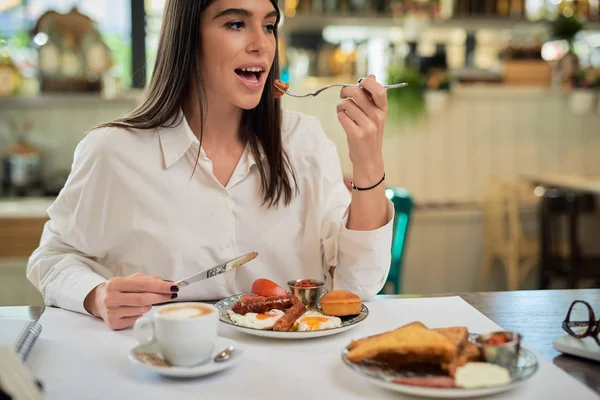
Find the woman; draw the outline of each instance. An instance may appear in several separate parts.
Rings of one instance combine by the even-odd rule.
[[[100,317],[114,330],[128,327],[154,304],[168,301],[217,299],[249,290],[255,278],[265,277],[284,285],[290,279],[327,277],[328,288],[352,290],[366,300],[374,296],[384,285],[390,261],[393,209],[384,192],[382,138],[387,109],[386,90],[371,76],[361,81],[362,88],[343,88],[341,98],[353,98],[337,105],[337,117],[347,133],[354,184],[361,189],[350,196],[343,181],[335,146],[325,135],[316,119],[296,113],[281,114],[280,101],[272,95],[272,86],[279,73],[277,46],[277,26],[279,15],[275,0],[170,0],[166,3],[156,62],[145,100],[127,117],[104,125],[86,135],[76,150],[70,178],[49,211],[50,220],[45,226],[40,245],[31,256],[26,275],[40,290],[47,304]],[[260,257],[243,267],[180,290],[172,282],[256,249]]]

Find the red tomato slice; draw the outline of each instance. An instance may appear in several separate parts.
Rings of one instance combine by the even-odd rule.
[[[281,287],[272,281],[264,278],[260,278],[255,280],[252,286],[252,293],[263,296],[267,297],[276,296],[286,296],[287,292]]]

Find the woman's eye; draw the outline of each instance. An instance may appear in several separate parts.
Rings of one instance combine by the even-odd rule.
[[[273,33],[275,30],[275,25],[271,24],[269,24],[265,26],[265,30],[269,33]]]
[[[230,29],[235,30],[239,30],[244,27],[244,23],[240,21],[233,21],[235,22],[230,22],[225,25]]]

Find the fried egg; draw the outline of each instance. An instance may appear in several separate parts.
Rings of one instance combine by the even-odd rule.
[[[284,311],[276,309],[271,310],[265,313],[258,314],[256,313],[248,313],[244,315],[238,314],[233,312],[232,310],[228,309],[227,312],[231,319],[234,324],[240,326],[251,328],[267,330],[272,328],[276,321],[284,315]]]
[[[330,316],[326,316],[316,311],[307,311],[296,321],[297,331],[312,331],[336,328],[340,327],[342,323],[340,318]]]

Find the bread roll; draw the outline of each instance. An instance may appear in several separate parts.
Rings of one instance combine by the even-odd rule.
[[[360,314],[362,303],[361,297],[353,293],[341,290],[334,290],[321,297],[320,302],[323,314],[330,316],[347,316]]]

